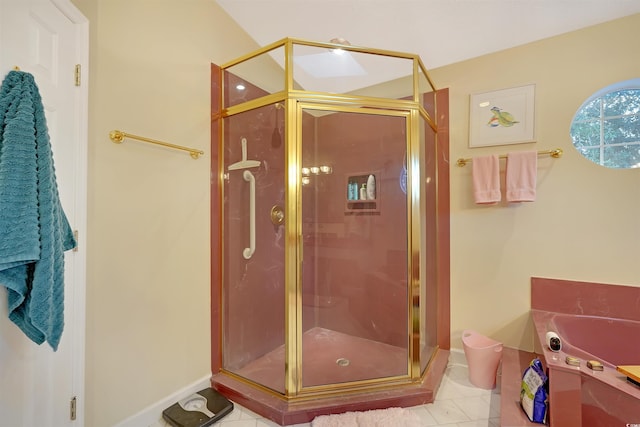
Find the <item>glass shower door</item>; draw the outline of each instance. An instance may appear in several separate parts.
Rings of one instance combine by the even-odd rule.
[[[271,214],[284,206],[284,153],[283,130],[284,116],[281,104],[271,104],[225,118],[224,133],[223,228],[222,252],[223,258],[222,314],[223,330],[223,369],[283,394],[285,383],[285,342],[284,227],[279,221],[279,217]]]
[[[409,340],[408,249],[408,200],[406,191],[408,112],[350,108],[324,108],[308,106],[302,109],[301,189],[302,209],[302,348],[302,388],[408,376],[410,367]]]

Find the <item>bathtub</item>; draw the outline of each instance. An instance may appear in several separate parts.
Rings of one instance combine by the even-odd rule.
[[[640,321],[585,315],[568,314],[532,309],[531,313],[536,332],[536,353],[540,354],[547,368],[549,379],[549,418],[551,427],[608,427],[640,424],[640,387],[629,383],[624,375],[615,370],[617,365],[640,365]],[[556,332],[562,341],[561,352],[552,352],[546,345],[546,335],[548,331]],[[599,360],[604,366],[604,371],[594,371],[587,367],[587,360]],[[580,359],[580,366],[572,366],[565,363],[567,355]]]

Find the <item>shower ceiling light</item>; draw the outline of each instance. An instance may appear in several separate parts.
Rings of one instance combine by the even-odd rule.
[[[339,37],[337,38],[333,38],[329,41],[332,43],[336,44],[340,44],[349,46],[352,44],[347,40],[343,38]]]
[[[330,43],[339,44],[347,46],[350,46],[351,44],[349,41],[343,38],[334,38],[330,40]],[[344,49],[338,48],[337,48],[329,50],[334,54],[337,55],[341,55],[345,53]]]
[[[245,89],[245,86],[242,84],[237,84],[236,87],[236,89],[241,91]]]
[[[294,64],[303,72],[312,77],[319,79],[340,77],[363,76],[367,74],[365,70],[349,52],[337,46],[329,48],[322,53],[318,53],[294,56]],[[329,41],[337,45],[350,46],[350,42],[342,38],[334,38]],[[338,89],[334,88],[330,91],[341,91]],[[304,76],[296,71],[299,77]]]

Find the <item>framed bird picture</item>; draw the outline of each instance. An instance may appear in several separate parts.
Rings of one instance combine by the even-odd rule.
[[[535,99],[535,84],[480,93],[471,93],[470,100],[469,143],[469,148],[535,142],[534,135]]]

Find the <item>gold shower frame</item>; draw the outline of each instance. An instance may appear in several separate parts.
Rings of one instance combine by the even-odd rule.
[[[434,348],[428,361],[421,361],[420,324],[412,319],[420,318],[421,290],[421,214],[420,155],[420,119],[424,120],[433,131],[437,133],[435,106],[436,90],[420,57],[414,54],[331,43],[315,42],[293,38],[284,38],[222,65],[220,76],[220,99],[222,124],[219,128],[218,187],[221,202],[220,229],[224,235],[222,210],[224,195],[224,118],[271,104],[281,103],[285,110],[285,219],[285,341],[285,390],[283,394],[224,369],[224,362],[221,372],[241,382],[288,401],[302,401],[320,396],[329,397],[352,392],[374,391],[394,388],[421,382],[438,347]],[[408,258],[407,262],[408,346],[407,375],[309,387],[302,387],[301,368],[302,313],[297,309],[302,303],[300,263],[302,247],[301,192],[301,153],[302,129],[299,120],[305,107],[335,112],[374,112],[381,115],[407,116],[407,196]],[[411,60],[413,67],[411,99],[396,99],[295,89],[293,70],[293,50],[295,45],[334,49]],[[234,105],[224,105],[225,71],[233,67],[280,48],[284,48],[284,89]],[[419,98],[426,91],[420,88],[425,82],[434,99],[432,115],[427,111]]]

